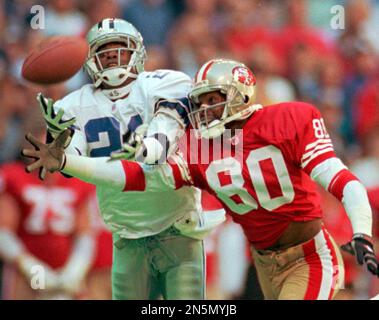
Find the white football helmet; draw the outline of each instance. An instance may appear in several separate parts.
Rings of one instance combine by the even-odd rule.
[[[88,59],[85,64],[85,68],[97,88],[103,82],[113,87],[119,86],[128,78],[137,78],[138,74],[144,71],[144,64],[146,57],[146,51],[143,43],[143,39],[141,35],[133,25],[124,20],[116,18],[105,18],[91,28],[86,37],[90,47]],[[104,68],[101,63],[98,55],[107,51],[113,51],[118,49],[118,64],[115,66]],[[121,65],[120,60],[121,50],[131,51],[132,53],[130,60],[127,65]],[[111,42],[125,44],[126,48],[119,48],[97,51],[102,46]]]
[[[199,137],[208,138],[214,138],[222,134],[225,130],[225,124],[233,121],[247,119],[255,110],[262,106],[253,104],[255,100],[256,92],[256,78],[250,69],[242,63],[236,61],[223,59],[215,59],[207,62],[200,68],[195,77],[195,83],[193,88],[189,95],[191,101],[190,108],[189,118],[192,125],[197,131]],[[209,106],[201,106],[199,102],[199,96],[205,93],[213,92],[214,91],[219,91],[227,96],[225,102]],[[219,119],[208,119],[207,112],[210,108],[218,108],[224,106],[222,117]]]

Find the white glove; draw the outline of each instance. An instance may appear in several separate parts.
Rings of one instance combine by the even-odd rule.
[[[78,270],[67,269],[61,272],[58,276],[58,280],[59,286],[63,291],[72,296],[74,296],[82,292],[83,288],[83,278],[85,277],[80,276],[81,272],[77,272]]]
[[[70,119],[66,120],[61,120],[64,114],[64,110],[60,109],[56,115],[53,107],[54,101],[50,98],[45,98],[41,93],[37,93],[37,100],[39,104],[43,117],[47,125],[49,131],[53,137],[55,139],[61,132],[70,127],[76,122],[76,118],[74,117]]]
[[[83,283],[86,275],[91,265],[94,256],[95,250],[95,242],[93,236],[89,234],[82,234],[76,239],[71,255],[66,264],[61,271],[59,275],[59,279],[60,287],[67,293],[74,296],[82,292],[83,288]]]
[[[129,132],[123,137],[123,144],[120,150],[115,151],[110,154],[110,161],[115,160],[134,160],[136,154],[141,147],[145,132],[146,132],[149,124],[143,124],[137,127],[135,131]]]

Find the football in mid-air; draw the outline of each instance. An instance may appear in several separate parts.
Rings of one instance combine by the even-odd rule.
[[[56,36],[45,39],[37,47],[28,54],[22,66],[22,74],[23,78],[34,83],[41,84],[56,84],[67,80],[76,74],[84,64],[86,60],[88,52],[88,45],[85,39],[73,36]]]

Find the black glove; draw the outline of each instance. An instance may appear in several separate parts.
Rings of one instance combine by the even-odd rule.
[[[373,274],[379,276],[379,270],[378,266],[379,264],[377,259],[375,255],[372,238],[364,234],[353,234],[353,240],[341,246],[341,249],[355,256],[359,265],[366,264],[368,270]]]
[[[65,159],[64,147],[67,141],[71,134],[71,129],[66,129],[58,135],[58,137],[52,142],[48,144],[43,143],[37,140],[34,136],[29,133],[25,137],[34,147],[34,149],[23,149],[21,153],[24,156],[34,159],[36,161],[26,167],[26,171],[29,172],[39,169],[39,178],[43,181],[45,177],[46,171],[53,172],[58,171],[62,169],[64,165]]]

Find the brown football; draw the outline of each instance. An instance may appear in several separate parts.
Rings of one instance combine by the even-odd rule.
[[[88,44],[84,39],[72,36],[55,36],[46,39],[39,44],[34,50],[27,55],[22,67],[22,75],[24,79],[39,84],[54,84],[67,80],[76,74],[84,64],[86,60],[88,52]]]

